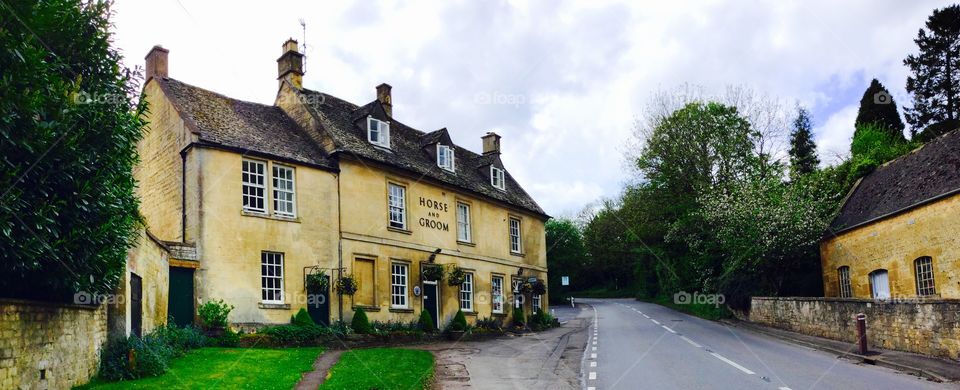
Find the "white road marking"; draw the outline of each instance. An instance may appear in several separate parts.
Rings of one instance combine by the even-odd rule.
[[[791,388],[787,387],[783,386],[785,387],[779,387],[779,390],[792,390]]]
[[[702,348],[702,346],[695,342],[685,336],[679,336],[688,343],[696,347],[697,348]]]
[[[740,370],[749,375],[754,375],[755,373],[744,367],[714,352],[709,353],[719,359]]]
[[[592,346],[592,351],[596,351],[597,349],[598,348],[594,346],[593,348]]]
[[[666,326],[662,325],[661,325],[663,328],[671,333],[676,334],[676,332],[670,328]]]
[[[651,321],[658,325],[660,325],[660,322],[656,321],[658,320],[651,319]]]
[[[596,361],[592,361],[591,363],[590,361],[590,367],[597,367],[597,363]]]
[[[596,388],[594,387],[587,387],[587,390],[596,390]]]
[[[592,380],[596,380],[597,374],[596,372],[590,372],[589,375],[589,379]]]
[[[593,341],[592,343],[593,345],[597,345],[597,341]]]
[[[648,319],[651,318],[645,314],[643,314],[644,317]]]
[[[595,353],[591,353],[591,359],[595,359],[597,358],[597,354]]]

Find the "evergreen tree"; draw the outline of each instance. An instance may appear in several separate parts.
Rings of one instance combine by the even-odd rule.
[[[906,111],[906,118],[914,133],[930,126],[946,121],[952,122],[960,120],[960,5],[953,5],[946,8],[934,10],[925,24],[926,28],[921,28],[915,40],[920,52],[916,55],[909,55],[904,61],[913,74],[907,79],[906,90],[913,95],[913,107]],[[951,126],[939,126],[930,130],[935,132],[949,130]],[[921,138],[930,139],[939,134],[924,134]]]
[[[797,116],[794,122],[794,128],[791,134],[791,146],[789,151],[791,166],[791,174],[795,177],[815,172],[820,162],[816,150],[816,145],[813,139],[811,118],[809,113],[805,108],[797,106]]]
[[[900,117],[896,103],[892,96],[889,92],[877,79],[873,79],[861,98],[859,110],[855,123],[858,128],[865,125],[873,125],[887,130],[897,139],[904,140],[903,131],[905,126]]]

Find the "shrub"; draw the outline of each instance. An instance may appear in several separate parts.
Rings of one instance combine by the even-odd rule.
[[[542,330],[551,328],[554,324],[554,320],[553,316],[546,312],[541,310],[533,314],[530,319],[530,326],[536,330]]]
[[[292,325],[303,326],[315,326],[316,324],[312,319],[309,314],[305,309],[302,308],[292,317],[291,322]]]
[[[172,325],[159,327],[141,338],[134,336],[110,339],[101,352],[101,359],[99,375],[102,379],[111,381],[135,379],[160,375],[166,372],[171,359],[181,356],[190,350],[202,347],[210,341],[198,329],[191,327],[178,328]]]
[[[339,335],[332,329],[316,325],[307,325],[303,326],[297,325],[280,325],[262,328],[258,333],[263,335],[270,336],[276,346],[291,347],[318,345],[322,343],[325,339]]]
[[[512,317],[512,322],[515,327],[523,327],[526,322],[524,313],[522,308],[518,308],[514,307]]]
[[[432,332],[436,330],[436,324],[434,320],[428,311],[422,309],[418,324],[420,329],[425,332]]]
[[[157,328],[148,336],[161,339],[172,348],[176,356],[180,356],[189,350],[203,347],[207,345],[209,341],[207,337],[198,329],[192,326],[183,327],[183,328],[168,324]]]
[[[268,348],[281,346],[277,339],[273,335],[262,333],[241,334],[239,338],[239,346],[245,348],[253,348],[257,347],[262,348]]]
[[[484,330],[495,331],[502,331],[502,324],[500,320],[495,318],[487,317],[485,318],[481,318],[476,321],[476,328]]]
[[[213,301],[213,300],[203,303],[197,310],[202,323],[207,329],[216,328],[225,328],[227,325],[227,319],[234,306],[227,304],[222,300]]]
[[[465,316],[462,310],[458,310],[458,311],[451,321],[447,328],[448,331],[467,331],[467,324]]]
[[[368,319],[363,309],[361,308],[357,308],[352,318],[351,327],[354,332],[360,334],[369,334],[372,332],[372,328]]]
[[[223,334],[219,337],[215,338],[211,338],[208,344],[212,346],[229,348],[236,347],[240,345],[241,334],[233,331],[229,328],[226,328]]]
[[[371,326],[372,333],[379,334],[394,332],[422,332],[418,321],[409,322],[395,321],[390,321],[384,322],[376,321],[372,321],[370,326]]]

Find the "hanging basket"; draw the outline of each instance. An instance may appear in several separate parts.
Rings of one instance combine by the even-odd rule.
[[[459,286],[463,284],[465,280],[466,273],[463,269],[456,265],[452,265],[448,272],[447,279],[448,285],[453,286]]]
[[[421,274],[424,281],[429,281],[436,282],[442,280],[444,275],[444,271],[442,267],[438,265],[424,265],[422,267]]]
[[[347,295],[354,295],[359,287],[358,281],[351,275],[344,275],[339,278],[336,283],[334,287],[338,294]]]
[[[541,280],[537,280],[536,282],[532,283],[531,289],[531,293],[535,295],[544,295],[546,292],[546,287],[545,283]]]
[[[329,278],[324,270],[317,269],[313,272],[307,275],[306,280],[306,290],[311,293],[325,293],[329,288]]]

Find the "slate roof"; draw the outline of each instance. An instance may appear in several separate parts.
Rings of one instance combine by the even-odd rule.
[[[263,154],[283,159],[336,170],[336,163],[326,155],[320,147],[310,140],[309,136],[279,107],[238,100],[169,78],[154,78],[192,131],[198,133],[201,143],[237,150]]]
[[[908,210],[927,202],[960,190],[960,130],[955,130],[925,144],[921,148],[881,166],[863,178],[852,191],[831,226],[831,230],[835,233],[861,225],[889,215]]]
[[[300,101],[309,102],[325,132],[332,139],[333,149],[326,151],[332,155],[346,154],[399,168],[450,185],[518,207],[544,217],[549,217],[507,171],[505,192],[491,186],[488,166],[492,164],[502,168],[499,156],[494,154],[482,155],[455,145],[455,174],[439,168],[433,156],[428,153],[424,148],[440,139],[446,131],[442,129],[428,133],[410,127],[390,117],[390,149],[375,146],[367,140],[365,119],[368,115],[385,116],[382,106],[375,100],[363,106],[358,106],[328,94],[302,88],[301,93],[307,96]]]

